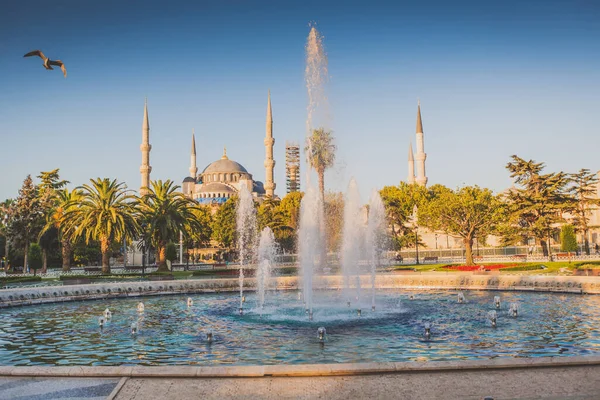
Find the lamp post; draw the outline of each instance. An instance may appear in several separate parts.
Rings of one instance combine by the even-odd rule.
[[[142,242],[142,277],[145,277],[146,257],[146,223],[142,223],[141,225],[142,231],[142,236],[141,240]]]
[[[418,208],[416,204],[415,204],[413,208],[413,212],[412,216],[415,230],[415,239],[416,259],[416,265],[419,265],[418,241],[418,222],[417,218]]]

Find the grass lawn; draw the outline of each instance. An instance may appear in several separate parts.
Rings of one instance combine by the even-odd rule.
[[[576,268],[577,263],[573,262],[570,263],[567,261],[553,262],[538,262],[520,263],[516,262],[496,263],[487,263],[487,265],[491,264],[495,265],[502,264],[513,267],[523,267],[543,265],[547,268],[541,269],[514,271],[505,271],[499,270],[503,273],[530,275],[538,275],[542,274],[547,275],[569,274],[567,273],[560,272],[560,268],[566,268],[571,271]],[[437,271],[442,272],[458,272],[443,267],[448,266],[447,262],[443,264],[439,263],[437,264],[428,264],[412,265],[408,264],[404,265],[399,265],[391,267],[391,271],[397,271],[410,269],[414,269],[419,272]],[[486,265],[486,263],[477,265]]]

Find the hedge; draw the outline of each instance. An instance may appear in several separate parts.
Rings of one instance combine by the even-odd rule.
[[[510,267],[500,269],[500,271],[526,271],[542,269],[548,268],[547,267],[541,264],[535,264],[533,265],[525,265]]]
[[[43,279],[39,276],[26,276],[22,277],[6,277],[1,280],[1,283],[4,285],[12,283],[34,282],[37,282],[42,280]]]

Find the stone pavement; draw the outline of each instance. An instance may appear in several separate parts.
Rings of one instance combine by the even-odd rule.
[[[102,400],[106,399],[117,385],[121,378],[65,378],[47,377],[43,378],[23,377],[0,377],[0,399],[29,400],[53,400],[57,399],[66,400],[82,399],[91,400]]]
[[[600,399],[600,365],[556,367],[517,369],[451,371],[429,372],[408,372],[381,374],[346,376],[234,378],[129,378],[116,395],[116,400],[217,399],[319,399],[335,400],[360,399],[407,399],[480,400],[487,396],[497,400],[513,399],[526,400],[540,399],[551,400],[565,399],[572,400],[583,400]]]

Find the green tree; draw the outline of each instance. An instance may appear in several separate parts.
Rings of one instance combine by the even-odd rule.
[[[462,238],[465,246],[466,264],[473,265],[472,246],[475,238],[485,238],[490,234],[494,232],[496,227],[503,219],[502,205],[499,199],[488,189],[483,189],[476,186],[468,186],[455,190],[444,188],[438,185],[429,198],[418,208],[418,216],[419,224],[434,230],[439,230]]]
[[[573,223],[575,229],[583,234],[585,252],[588,256],[590,254],[589,239],[589,229],[597,226],[590,226],[589,223],[592,211],[597,210],[600,203],[600,199],[596,197],[598,180],[597,175],[588,169],[582,169],[578,172],[570,175],[571,185],[569,192],[573,198],[575,204],[571,212],[574,216]]]
[[[77,207],[68,207],[64,214],[65,230],[71,239],[84,238],[86,243],[93,241],[99,242],[102,255],[102,273],[110,273],[110,265],[111,245],[115,242],[121,242],[124,237],[136,237],[139,227],[136,218],[136,209],[132,201],[134,196],[127,195],[123,183],[119,183],[115,180],[97,178],[90,180],[90,184],[85,184],[78,188],[81,192],[82,198]]]
[[[418,206],[424,202],[427,196],[427,190],[420,185],[401,182],[399,186],[386,186],[380,191],[380,195],[384,204],[386,212],[386,218],[390,227],[391,237],[391,241],[395,250],[399,250],[415,246],[415,233],[413,217],[412,217],[414,206]],[[425,244],[419,241],[419,247]],[[436,190],[434,185],[431,190]]]
[[[34,275],[36,275],[37,270],[41,268],[43,264],[42,250],[39,244],[35,243],[31,243],[28,247],[28,260],[30,269],[34,269]]]
[[[43,264],[42,269],[42,273],[47,272],[48,256],[49,252],[57,248],[60,239],[59,236],[60,233],[59,226],[55,224],[48,226],[48,223],[51,219],[51,214],[53,214],[59,200],[59,193],[69,182],[65,180],[61,180],[59,174],[59,169],[46,172],[42,171],[38,177],[41,181],[38,187],[38,194],[40,205],[43,209],[46,226],[41,231],[39,235],[38,242],[42,249]]]
[[[578,246],[573,225],[566,224],[561,227],[561,251],[572,252],[576,251]]]
[[[66,229],[67,225],[65,217],[69,208],[77,207],[82,198],[82,192],[76,189],[72,191],[65,189],[55,191],[54,197],[51,206],[46,213],[46,224],[43,229],[40,237],[50,230],[56,230],[58,239],[61,245],[62,265],[62,270],[66,272],[70,271],[73,241],[72,235],[72,231],[70,232]]]
[[[0,236],[2,236],[4,240],[3,243],[5,245],[0,248],[3,251],[2,256],[7,262],[9,255],[9,247],[10,245],[8,231],[11,220],[14,200],[12,199],[7,199],[0,204]]]
[[[293,251],[295,247],[295,229],[290,225],[291,219],[288,213],[281,206],[283,201],[269,198],[262,202],[258,208],[257,215],[259,231],[262,231],[265,227],[269,227],[273,232],[276,241],[285,251]]]
[[[220,206],[214,216],[212,226],[212,239],[216,241],[220,247],[224,249],[226,253],[230,252],[235,246],[236,234],[236,211],[237,197],[233,196]]]
[[[333,135],[331,131],[327,131],[323,128],[313,129],[310,137],[307,140],[305,151],[308,155],[308,160],[311,166],[317,172],[319,184],[319,188],[321,199],[325,198],[324,174],[326,170],[334,165],[336,148]]]
[[[28,251],[30,243],[37,241],[38,235],[42,228],[44,223],[44,211],[41,204],[37,188],[33,182],[29,174],[24,181],[23,185],[19,191],[19,195],[12,206],[11,213],[12,217],[8,227],[8,235],[14,247],[19,250],[22,250],[24,255],[24,268],[26,268],[28,263]]]
[[[300,192],[291,192],[284,197],[280,202],[278,207],[283,215],[284,219],[286,225],[296,230],[298,229],[300,217],[300,211],[301,203],[304,193]]]
[[[164,271],[168,270],[166,262],[167,258],[165,254],[167,243],[178,240],[181,231],[188,239],[188,233],[201,230],[202,228],[194,213],[197,203],[176,190],[181,188],[169,180],[165,181],[152,181],[148,193],[141,198],[137,203],[147,230],[151,243],[156,249],[158,257],[158,271]]]
[[[344,211],[344,206],[345,202],[343,193],[337,192],[336,193],[330,192],[325,196],[324,207],[324,219],[326,251],[329,252],[338,252],[341,246],[343,233]]]
[[[563,222],[562,213],[572,211],[573,203],[567,192],[567,186],[569,182],[568,176],[562,172],[543,174],[544,164],[532,160],[526,161],[513,154],[512,159],[506,167],[514,180],[516,186],[510,189],[505,196],[508,207],[508,217],[501,230],[504,245],[523,241],[530,237],[537,239],[542,247],[545,255],[549,255],[549,239],[556,233],[558,225]]]
[[[174,242],[168,242],[165,247],[164,253],[165,259],[170,262],[168,263],[173,263],[177,258],[177,248]],[[172,266],[171,268],[168,269],[172,269]]]

